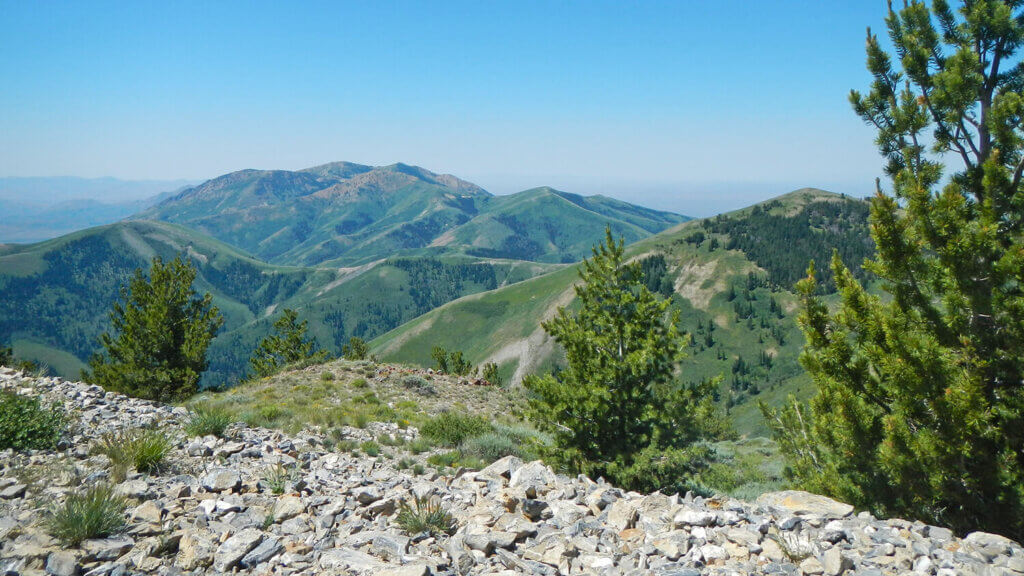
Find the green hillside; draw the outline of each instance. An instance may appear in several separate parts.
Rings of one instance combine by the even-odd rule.
[[[849,263],[860,263],[870,252],[867,203],[816,190],[801,190],[765,203],[715,218],[688,222],[627,247],[628,257],[642,259],[649,287],[670,297],[681,312],[681,328],[692,335],[688,358],[683,362],[682,379],[694,381],[723,375],[720,400],[741,433],[758,434],[765,432],[754,399],[777,403],[789,393],[809,395],[811,385],[796,361],[803,339],[795,323],[796,298],[791,291],[794,278],[802,276],[810,259],[825,263],[835,247]],[[464,351],[472,363],[498,362],[502,375],[517,383],[528,373],[548,369],[561,361],[558,348],[546,335],[539,324],[575,298],[572,288],[577,278],[575,266],[498,290],[462,298],[439,308],[372,341],[372,348],[383,360],[430,365],[430,349],[436,345]]]
[[[267,261],[280,264],[355,266],[397,255],[416,256],[463,255],[557,263],[578,261],[609,225],[632,242],[687,219],[679,215],[647,209],[603,197],[584,197],[542,188],[505,196],[493,196],[471,183],[402,163],[378,168],[347,163],[335,163],[296,172],[248,170],[228,174],[188,189],[137,217],[179,223],[229,243]]]
[[[146,267],[154,255],[168,259],[181,252],[191,259],[198,269],[196,289],[210,292],[225,318],[224,327],[209,349],[210,367],[203,384],[218,386],[235,382],[244,371],[248,357],[258,340],[269,331],[274,311],[286,307],[298,309],[322,345],[336,353],[352,334],[369,339],[455,298],[512,283],[552,270],[553,265],[508,261],[459,258],[397,258],[352,268],[274,266],[261,262],[228,245],[171,223],[132,221],[90,229],[38,244],[0,246],[0,342],[12,342],[20,357],[40,361],[64,376],[74,376],[97,347],[97,336],[108,327],[108,313],[118,291],[136,268]]]

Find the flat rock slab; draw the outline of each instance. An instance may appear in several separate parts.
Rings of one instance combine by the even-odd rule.
[[[786,510],[795,515],[814,515],[835,518],[843,518],[850,515],[854,509],[851,505],[839,502],[826,497],[802,491],[790,490],[763,494],[757,498],[756,503],[760,505]]]

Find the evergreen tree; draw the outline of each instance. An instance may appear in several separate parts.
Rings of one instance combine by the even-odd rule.
[[[319,362],[327,359],[327,351],[317,350],[315,341],[305,338],[308,326],[308,320],[298,321],[297,311],[285,308],[273,326],[274,333],[264,338],[259,344],[250,359],[250,366],[258,377],[267,377],[277,372],[286,365],[302,361]]]
[[[668,313],[670,301],[657,298],[644,284],[638,263],[623,264],[623,241],[616,242],[608,229],[605,242],[593,248],[593,257],[583,263],[575,290],[580,306],[576,313],[562,307],[555,318],[543,324],[544,329],[565,348],[568,366],[557,375],[529,376],[524,383],[531,394],[529,402],[532,420],[555,438],[555,445],[547,457],[567,468],[594,476],[602,475],[629,489],[681,489],[711,454],[707,448],[695,443],[710,434],[708,423],[713,412],[712,393],[717,384],[716,380],[689,387],[677,382],[674,374],[687,339],[677,331],[678,312]]]
[[[365,341],[361,338],[355,337],[351,337],[348,344],[342,346],[342,356],[348,360],[363,360],[367,358],[369,354],[369,348]]]
[[[968,0],[955,12],[945,0],[935,0],[930,8],[917,0],[887,15],[888,31],[896,50],[898,70],[870,30],[867,43],[868,68],[875,78],[869,94],[850,93],[855,112],[878,129],[878,145],[887,159],[894,195],[877,192],[871,207],[871,231],[877,247],[875,258],[864,266],[880,280],[889,297],[868,293],[836,255],[830,267],[842,302],[834,314],[815,296],[814,267],[798,286],[802,301],[801,326],[807,341],[801,360],[819,388],[809,407],[796,403],[781,411],[764,410],[789,463],[790,472],[805,487],[885,515],[902,515],[967,531],[981,529],[1024,539],[1024,193],[1021,186],[1024,149],[1024,69],[1017,54],[1024,36],[1022,1]],[[942,158],[955,159],[957,166],[944,179]]]
[[[89,371],[83,371],[84,379],[110,390],[141,398],[163,401],[183,400],[196,392],[200,376],[207,366],[206,350],[222,324],[223,319],[208,293],[200,298],[191,287],[196,275],[195,266],[179,257],[166,264],[158,257],[153,258],[148,278],[140,268],[136,270],[128,285],[121,288],[121,300],[114,304],[110,317],[114,335],[103,333],[99,339],[106,353],[93,355],[89,363]]]

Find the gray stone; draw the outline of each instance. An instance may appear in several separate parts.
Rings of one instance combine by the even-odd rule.
[[[513,472],[523,465],[523,461],[514,456],[507,456],[498,460],[481,470],[479,475],[500,478],[510,479]]]
[[[844,555],[839,547],[833,547],[826,551],[823,556],[821,561],[824,571],[825,576],[840,576],[853,567],[853,562],[848,556]]]
[[[273,508],[273,514],[275,522],[281,522],[295,517],[304,512],[306,507],[301,498],[294,496],[285,496],[278,499]]]
[[[239,561],[239,565],[243,568],[250,569],[270,560],[279,554],[284,550],[283,546],[278,539],[271,537],[263,539],[257,546],[250,551]]]
[[[515,488],[520,488],[526,490],[529,496],[532,490],[540,493],[545,492],[548,488],[556,483],[557,479],[553,472],[542,462],[538,460],[523,465],[512,472],[509,485]]]
[[[226,572],[236,565],[251,551],[259,544],[262,538],[262,533],[255,529],[246,529],[235,534],[221,544],[214,555],[213,568],[220,572]]]
[[[140,499],[145,497],[149,491],[149,485],[145,480],[139,479],[135,479],[133,480],[128,480],[119,484],[115,488],[115,492],[119,495],[128,498]]]
[[[357,501],[360,504],[364,506],[371,504],[381,499],[382,497],[379,490],[372,486],[366,486],[357,490],[354,495]]]
[[[153,524],[160,524],[163,516],[163,509],[160,504],[152,500],[148,500],[134,509],[132,516],[132,521]]]
[[[10,500],[9,499],[21,498],[26,492],[27,486],[23,484],[14,484],[0,490],[0,499]]]
[[[85,553],[87,558],[96,561],[105,561],[117,559],[133,547],[134,540],[126,536],[103,539],[84,540],[80,546]]]
[[[45,568],[46,572],[52,576],[77,576],[79,572],[79,564],[74,554],[69,551],[57,551],[51,553],[47,558]]]
[[[347,570],[361,573],[365,573],[383,568],[384,564],[380,561],[369,555],[355,550],[347,549],[331,549],[323,552],[319,558],[319,567],[326,570],[333,570],[340,571]]]
[[[681,528],[691,526],[698,526],[705,527],[715,525],[717,517],[714,513],[707,511],[686,508],[677,512],[673,518],[673,522],[677,528]]]
[[[204,489],[210,492],[221,492],[237,490],[242,484],[240,475],[237,471],[224,468],[219,468],[211,471],[202,477],[200,483]]]
[[[416,564],[394,567],[384,568],[376,571],[375,576],[427,576],[430,572],[428,566],[423,564]]]
[[[814,515],[831,518],[844,518],[853,513],[853,506],[830,499],[826,497],[802,491],[790,490],[763,494],[756,499],[757,504],[776,508],[788,511],[792,514],[799,515]]]

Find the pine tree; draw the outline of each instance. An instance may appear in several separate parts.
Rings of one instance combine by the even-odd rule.
[[[542,326],[566,351],[567,367],[556,375],[530,376],[523,382],[531,394],[529,401],[532,421],[555,438],[555,446],[547,456],[562,466],[594,476],[602,475],[627,488],[647,490],[681,488],[706,461],[710,451],[696,443],[711,434],[712,396],[717,380],[688,387],[676,381],[675,372],[687,339],[677,331],[678,312],[668,314],[670,301],[658,298],[644,285],[638,263],[623,264],[623,241],[616,242],[608,229],[605,242],[593,248],[593,257],[583,263],[575,291],[580,306],[576,313],[561,307],[557,316]]]
[[[871,206],[871,231],[877,247],[875,258],[864,265],[889,295],[883,298],[866,290],[835,255],[831,266],[841,302],[834,314],[815,296],[814,267],[797,287],[803,303],[799,322],[807,340],[801,360],[819,388],[809,407],[796,403],[780,411],[764,409],[795,477],[803,486],[885,515],[899,515],[952,526],[959,531],[982,529],[1024,539],[1024,190],[1024,133],[1024,68],[1017,53],[1024,38],[1024,1],[966,0],[956,13],[945,0],[935,0],[930,7],[913,1],[897,12],[890,9],[887,22],[899,69],[869,29],[867,44],[868,68],[875,78],[869,94],[851,93],[853,109],[876,130],[894,195],[877,192]],[[945,178],[941,159],[953,159],[957,165]]]
[[[355,337],[351,337],[348,344],[343,345],[342,350],[342,356],[348,360],[363,360],[367,358],[369,354],[369,348],[365,341],[361,338]]]
[[[285,308],[273,326],[274,333],[264,338],[259,344],[250,359],[250,365],[258,377],[267,377],[277,372],[286,365],[302,361],[319,362],[327,359],[327,351],[318,350],[314,341],[305,337],[308,326],[308,320],[298,321],[297,311]]]
[[[121,300],[114,304],[110,317],[114,335],[106,332],[99,337],[105,353],[92,355],[88,370],[83,372],[84,379],[110,390],[141,398],[163,401],[175,401],[187,398],[196,392],[201,374],[207,367],[206,350],[224,321],[209,294],[199,297],[192,287],[196,274],[195,266],[179,257],[166,264],[157,256],[152,261],[148,276],[140,269],[136,270],[127,287],[121,287]]]

